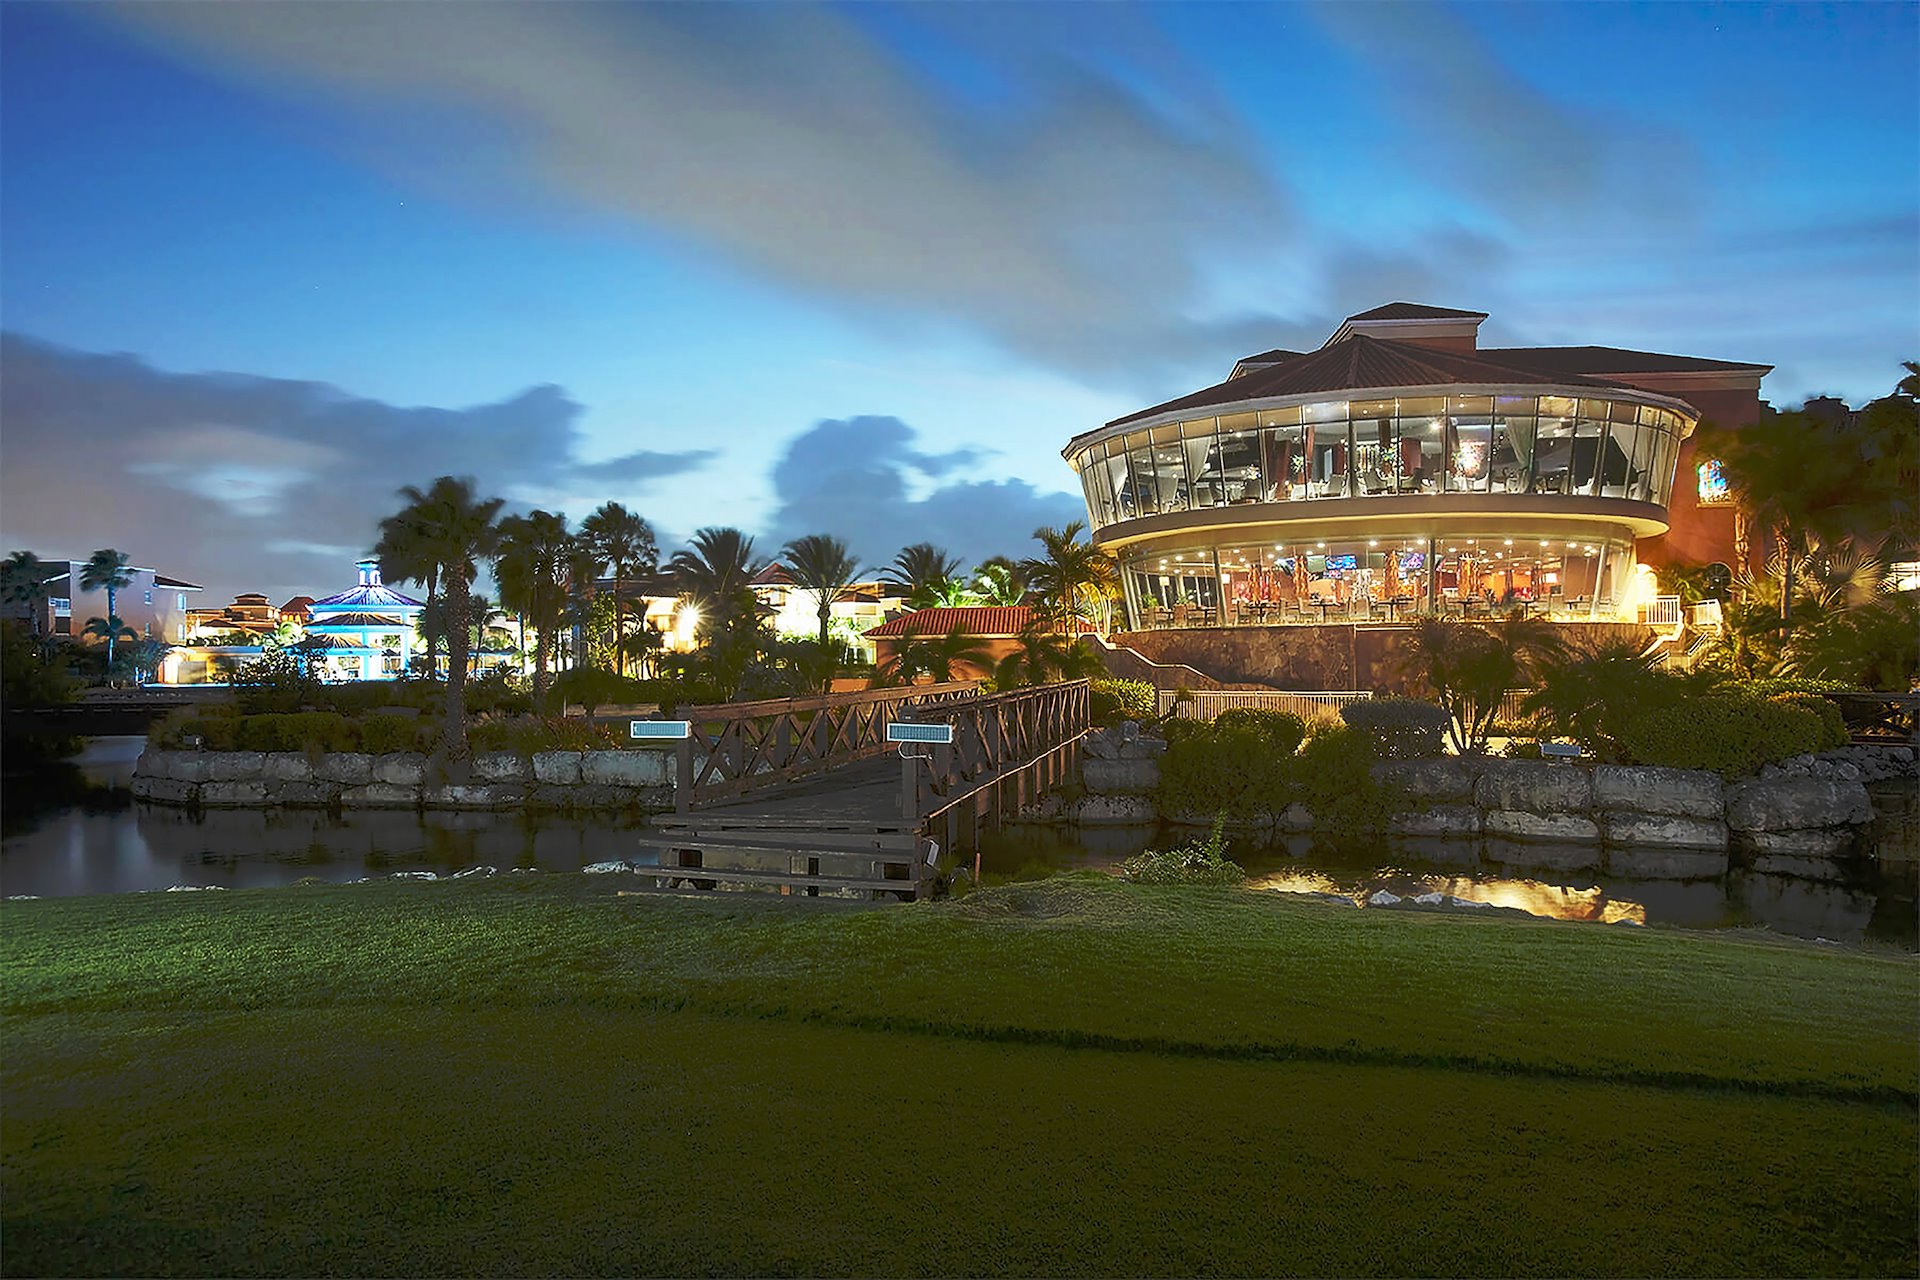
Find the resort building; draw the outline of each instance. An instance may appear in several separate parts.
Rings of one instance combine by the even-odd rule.
[[[973,641],[979,660],[963,660],[953,663],[952,676],[957,680],[991,677],[1000,660],[1020,650],[1022,632],[1036,620],[1037,611],[1027,606],[962,606],[918,609],[864,632],[875,651],[875,664],[884,671],[906,645],[917,640],[939,640],[956,633]],[[1082,632],[1093,629],[1083,621],[1077,625]]]
[[[151,568],[130,566],[131,583],[115,590],[114,612],[139,636],[177,644],[188,636],[190,594],[202,590],[202,586],[159,573]],[[8,615],[37,628],[42,635],[80,637],[90,619],[107,616],[107,596],[104,590],[89,591],[80,586],[87,561],[47,560],[46,600],[38,606],[40,617],[33,619],[26,605],[10,608]]]
[[[1398,619],[1410,613],[1473,614],[1517,606],[1569,620],[1635,619],[1653,594],[1650,564],[1733,559],[1732,513],[1714,460],[1694,457],[1692,437],[1703,416],[1734,428],[1758,421],[1760,381],[1771,367],[1602,347],[1479,348],[1478,331],[1487,314],[1399,302],[1348,317],[1316,352],[1269,351],[1237,361],[1227,381],[1126,416],[1074,438],[1062,452],[1082,481],[1095,542],[1119,559],[1128,616],[1134,628]]]
[[[905,593],[897,584],[877,579],[852,583],[829,607],[829,634],[852,648],[862,662],[874,662],[876,650],[869,637],[872,629],[903,609]],[[750,584],[762,606],[771,613],[770,624],[776,635],[788,638],[817,639],[819,631],[818,594],[795,586],[786,567],[776,562],[759,571]]]
[[[392,680],[402,676],[414,647],[423,603],[383,586],[378,559],[358,560],[359,583],[353,588],[308,603],[304,635],[296,650],[306,655],[310,671],[323,680]]]

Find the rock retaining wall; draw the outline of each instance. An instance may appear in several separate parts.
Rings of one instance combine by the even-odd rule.
[[[1380,762],[1374,777],[1406,802],[1387,822],[1392,835],[1486,840],[1488,858],[1518,866],[1608,870],[1621,875],[1674,879],[1718,877],[1734,863],[1759,872],[1833,881],[1849,879],[1870,854],[1865,836],[1876,812],[1862,778],[1913,777],[1912,749],[1852,747],[1731,783],[1710,772],[1635,766],[1452,757]],[[1086,825],[1171,821],[1205,825],[1211,815],[1161,814],[1155,801],[1164,744],[1129,725],[1093,733],[1084,742],[1083,797],[1057,803],[1048,814]],[[1315,820],[1300,804],[1292,804],[1267,823],[1242,828],[1249,834],[1311,831]]]
[[[473,754],[458,778],[430,779],[427,756],[419,754],[208,752],[148,748],[136,764],[132,787],[135,798],[161,804],[215,808],[295,807],[498,810],[528,807],[559,809],[665,809],[673,806],[673,756],[661,751],[625,750],[540,752],[530,756],[501,752]]]

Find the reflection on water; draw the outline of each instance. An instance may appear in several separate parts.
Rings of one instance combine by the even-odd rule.
[[[1294,835],[1272,845],[1235,841],[1229,853],[1248,873],[1250,887],[1269,891],[1353,897],[1383,888],[1405,899],[1433,893],[1568,921],[1661,925],[1705,929],[1760,926],[1786,935],[1850,943],[1871,940],[1915,949],[1918,928],[1912,863],[1867,883],[1840,884],[1736,871],[1721,879],[1684,881],[1638,880],[1588,871],[1513,870],[1503,863],[1483,860],[1477,842],[1411,838],[1354,843]],[[1197,838],[1186,829],[1090,828],[1076,831],[1018,825],[990,839],[981,866],[987,876],[1033,878],[1057,869],[1114,869],[1120,861],[1148,847],[1168,848]]]
[[[0,853],[0,890],[9,895],[56,896],[163,889],[176,884],[260,887],[286,884],[308,877],[338,882],[419,869],[445,874],[475,865],[572,871],[590,863],[638,856],[641,824],[634,819],[485,813],[352,812],[335,817],[313,810],[209,811],[203,814],[130,802],[125,789],[144,739],[98,738],[68,771],[8,781]],[[1687,881],[1634,880],[1582,870],[1522,872],[1485,860],[1475,842],[1416,839],[1347,843],[1295,836],[1273,845],[1236,844],[1231,853],[1257,889],[1350,896],[1382,887],[1404,898],[1433,893],[1564,920],[1712,928],[1756,926],[1795,936],[1854,942],[1871,940],[1916,947],[1915,864],[1900,863],[1862,883],[1831,883],[1736,871],[1722,879]],[[1109,869],[1148,846],[1167,848],[1196,838],[1187,830],[1014,826],[990,839],[982,867],[991,876],[1032,878],[1069,868]]]

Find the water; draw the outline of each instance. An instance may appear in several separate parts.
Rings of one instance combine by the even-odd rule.
[[[475,865],[573,872],[590,863],[638,856],[641,823],[617,818],[368,811],[333,817],[314,810],[189,812],[131,802],[126,790],[143,738],[92,738],[73,767],[27,781],[9,779],[0,838],[0,890],[9,895],[61,896],[165,889],[177,884],[264,888],[312,878],[339,883],[421,869],[445,875]],[[1297,837],[1281,845],[1237,844],[1231,851],[1257,889],[1349,895],[1379,885],[1405,897],[1430,891],[1565,920],[1707,928],[1760,927],[1792,936],[1916,948],[1916,865],[1900,862],[1844,885],[1735,871],[1722,879],[1681,882],[1625,879],[1584,872],[1522,872],[1483,861],[1475,843],[1409,839],[1352,843]],[[1147,846],[1167,848],[1196,838],[1191,830],[1091,829],[1015,826],[990,839],[981,864],[989,877],[1030,877],[1070,868],[1110,869]]]

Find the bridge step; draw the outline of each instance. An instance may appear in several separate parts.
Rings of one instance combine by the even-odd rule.
[[[671,848],[701,848],[747,852],[819,856],[824,855],[865,856],[892,855],[899,860],[910,859],[924,844],[916,832],[864,832],[828,833],[765,828],[717,831],[694,829],[667,832],[643,838],[642,847]]]
[[[683,881],[744,883],[789,886],[794,888],[849,889],[913,894],[917,895],[919,883],[909,878],[891,879],[887,878],[817,875],[793,872],[767,871],[713,867],[667,867],[658,869],[640,869],[637,875],[671,883]]]

